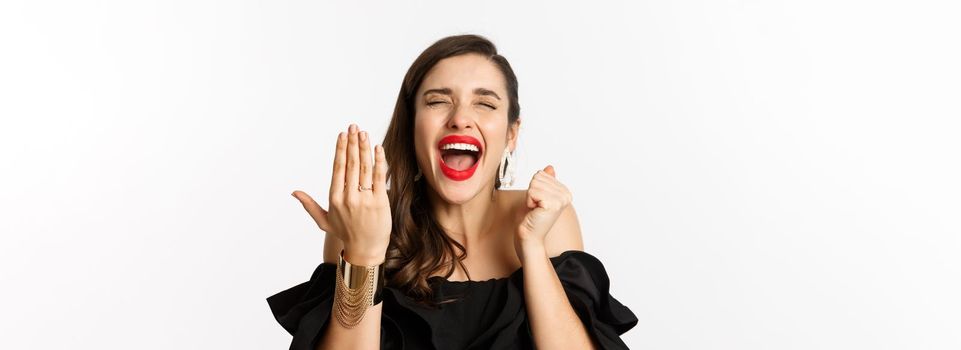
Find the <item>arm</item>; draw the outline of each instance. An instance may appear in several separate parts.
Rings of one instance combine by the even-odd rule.
[[[596,349],[586,329],[572,307],[550,260],[550,256],[555,256],[567,250],[582,250],[583,246],[579,225],[573,205],[569,205],[562,213],[547,235],[544,240],[530,240],[520,242],[520,250],[524,273],[524,292],[525,302],[536,347],[542,349]]]
[[[317,224],[326,234],[324,252],[324,262],[339,263],[339,254],[343,248],[344,260],[354,265],[373,266],[384,263],[392,225],[388,195],[386,191],[386,176],[387,170],[386,157],[382,146],[373,148],[374,156],[372,161],[370,142],[365,131],[360,131],[356,124],[350,124],[347,133],[341,132],[338,136],[329,194],[330,212],[324,209],[308,195],[301,191],[294,191],[293,196],[298,199]],[[342,325],[336,314],[339,310],[336,291],[330,315],[326,321],[324,333],[318,343],[318,349],[380,349],[380,324],[382,312],[382,303],[366,308],[359,323],[349,328]]]
[[[345,328],[335,318],[333,304],[330,316],[327,322],[326,330],[320,342],[318,342],[317,350],[330,349],[380,349],[380,330],[383,302],[367,309],[363,320],[353,328]],[[344,246],[342,241],[330,234],[326,234],[324,249],[324,261],[337,264],[340,253]],[[383,261],[383,256],[378,262],[376,257],[366,259],[359,256],[351,256],[349,252],[345,250],[344,255],[345,260],[352,263],[369,266],[376,265]]]

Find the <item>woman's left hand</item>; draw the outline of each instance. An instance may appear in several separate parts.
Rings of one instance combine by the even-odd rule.
[[[544,170],[539,171],[533,176],[527,192],[527,206],[530,210],[517,228],[515,238],[515,247],[519,255],[524,247],[538,247],[543,248],[546,236],[560,215],[572,202],[572,195],[565,185],[556,180],[556,174],[552,165],[548,165]]]

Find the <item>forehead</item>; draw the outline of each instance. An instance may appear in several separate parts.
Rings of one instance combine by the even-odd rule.
[[[418,96],[427,89],[442,88],[449,88],[455,91],[466,92],[472,91],[476,88],[484,88],[495,91],[502,96],[506,96],[506,83],[502,73],[493,61],[479,54],[466,54],[450,57],[440,60],[427,72],[418,92]]]

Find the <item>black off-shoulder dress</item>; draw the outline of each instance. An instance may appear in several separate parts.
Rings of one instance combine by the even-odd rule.
[[[459,300],[432,308],[418,304],[399,290],[389,287],[384,288],[381,331],[381,349],[535,349],[524,304],[522,267],[508,277],[479,281],[452,281],[436,276],[429,278],[436,300],[444,300],[456,296]],[[632,311],[609,294],[609,280],[604,267],[598,259],[586,252],[570,250],[550,259],[572,306],[590,335],[602,349],[628,349],[619,336],[634,327],[638,320]],[[266,298],[275,319],[292,335],[291,350],[314,350],[329,320],[334,292],[336,264],[322,263],[316,268],[310,280]]]

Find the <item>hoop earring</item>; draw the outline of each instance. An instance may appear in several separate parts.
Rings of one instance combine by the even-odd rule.
[[[515,158],[513,152],[511,152],[509,147],[507,147],[503,156],[502,157],[498,171],[498,177],[501,183],[501,187],[505,186],[509,187],[513,184],[514,178],[514,166]],[[509,178],[505,175],[509,174]]]

